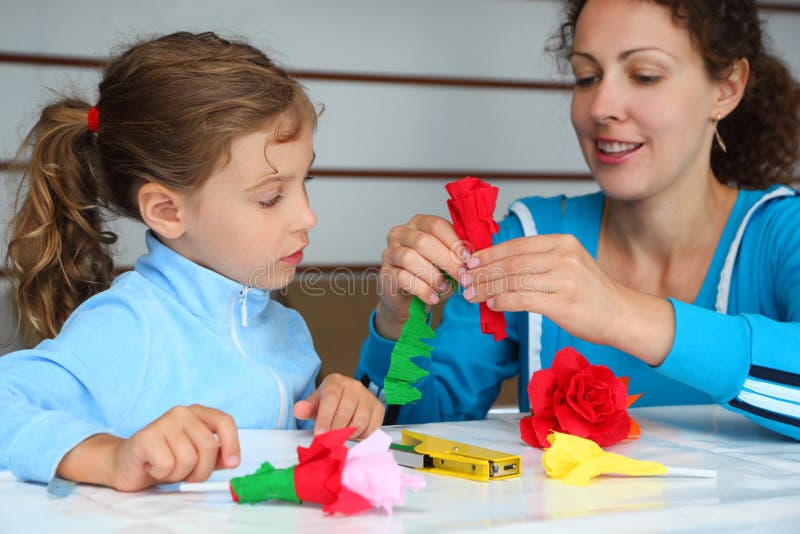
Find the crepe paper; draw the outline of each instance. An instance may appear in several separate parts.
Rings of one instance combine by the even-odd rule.
[[[455,230],[461,239],[465,240],[477,251],[492,245],[491,235],[497,232],[499,228],[493,219],[493,215],[499,190],[477,178],[468,176],[457,181],[446,184],[446,188],[451,198],[447,202]]]
[[[428,316],[425,303],[414,295],[411,300],[409,307],[409,314],[390,356],[390,366],[384,381],[384,389],[387,404],[394,405],[404,405],[417,400],[421,398],[422,394],[414,385],[417,381],[428,375],[428,371],[419,367],[412,360],[417,357],[431,357],[432,347],[422,340],[435,338],[435,333],[428,323]]]
[[[630,417],[631,425],[627,438],[630,439],[638,439],[641,434],[641,430],[639,425],[633,417]],[[644,393],[639,393],[632,395],[628,395],[627,400],[627,406],[628,408],[634,404]],[[630,381],[629,377],[624,376],[619,378],[623,383],[628,390]]]
[[[606,452],[593,441],[575,436],[554,431],[546,438],[552,446],[543,453],[542,463],[548,476],[559,479],[568,485],[587,486],[591,479],[599,475],[607,474],[633,476],[679,476],[709,478],[717,477],[715,470],[669,467],[657,462],[637,460],[614,453]]]
[[[493,215],[499,190],[477,178],[468,176],[460,180],[446,184],[446,188],[451,198],[447,202],[448,207],[456,234],[474,251],[481,250],[492,245],[492,234],[497,233],[499,227],[493,219]],[[479,308],[481,328],[481,332],[492,334],[495,342],[504,339],[507,335],[505,330],[506,324],[503,312],[491,310],[485,302],[481,302]]]
[[[350,449],[343,445],[353,432],[354,428],[343,428],[317,435],[308,448],[297,447],[299,463],[288,468],[276,469],[267,461],[253,474],[231,479],[229,483],[202,483],[182,484],[179,491],[208,491],[229,490],[234,501],[240,503],[256,503],[269,500],[279,500],[297,503],[308,502],[322,504],[324,513],[350,515],[362,512],[372,508],[381,508],[391,515],[394,505],[403,505],[406,487],[414,492],[425,486],[422,476],[405,474],[395,460],[389,449],[391,438],[379,429]]]
[[[662,475],[667,473],[667,467],[657,462],[636,460],[618,454],[606,452],[592,440],[558,432],[553,432],[546,438],[551,445],[544,453],[542,457],[542,463],[548,476],[559,479],[568,484],[582,486],[587,486],[592,478],[599,475],[612,473],[617,475],[640,476]]]
[[[545,448],[549,447],[548,435],[553,431],[562,432],[589,439],[601,446],[607,446],[627,438],[637,438],[640,434],[640,427],[630,417],[626,409],[642,395],[628,395],[628,378],[617,378],[608,367],[601,365],[592,365],[579,353],[570,346],[557,352],[550,368],[534,372],[528,386],[528,392],[532,415],[520,420],[521,439],[532,446]]]
[[[396,461],[393,454],[390,450],[391,438],[382,431],[376,430],[375,432],[349,450],[346,463],[342,473],[342,485],[367,499],[374,508],[382,508],[391,515],[393,505],[402,505],[404,501],[404,487],[416,491],[423,487],[425,483],[422,476],[405,474]]]

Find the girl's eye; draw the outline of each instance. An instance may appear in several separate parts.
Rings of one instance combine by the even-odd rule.
[[[314,179],[316,177],[312,176],[306,176],[304,180],[305,181],[307,182]]]
[[[271,199],[264,201],[259,201],[258,203],[261,207],[268,208],[275,206],[279,201],[282,197],[282,195],[277,195]]]

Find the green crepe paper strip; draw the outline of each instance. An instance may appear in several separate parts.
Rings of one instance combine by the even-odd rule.
[[[428,316],[425,303],[414,295],[409,306],[409,316],[394,347],[390,357],[390,366],[384,381],[384,388],[387,404],[398,405],[404,405],[420,399],[423,395],[413,384],[429,374],[426,370],[419,367],[411,359],[418,357],[431,357],[432,346],[422,340],[435,338],[435,332],[428,323]],[[458,285],[453,278],[446,275],[445,276],[453,292],[457,291]]]
[[[282,469],[276,469],[268,462],[264,462],[259,469],[250,475],[232,478],[230,484],[237,498],[239,503],[255,503],[275,499],[289,502],[300,503],[295,490],[294,471],[296,466]]]

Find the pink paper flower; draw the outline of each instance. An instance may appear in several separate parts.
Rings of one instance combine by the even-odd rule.
[[[363,496],[376,508],[382,508],[391,515],[393,505],[402,505],[404,501],[404,491],[406,487],[415,492],[424,486],[424,480],[421,476],[404,474],[401,468],[396,462],[389,448],[392,439],[381,430],[376,430],[373,434],[350,449],[348,454],[346,463],[342,473],[342,485],[353,492]]]

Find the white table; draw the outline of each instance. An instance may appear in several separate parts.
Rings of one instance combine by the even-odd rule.
[[[569,486],[545,476],[541,463],[541,451],[525,446],[518,437],[518,415],[496,415],[485,421],[415,425],[420,432],[522,455],[523,477],[484,483],[426,474],[427,488],[407,495],[406,503],[390,517],[378,510],[350,517],[324,516],[320,507],[312,504],[266,503],[242,506],[231,502],[228,493],[196,494],[176,492],[172,485],[132,494],[81,484],[65,498],[51,498],[43,486],[0,477],[0,532],[51,532],[64,533],[120,532],[253,533],[293,531],[335,533],[468,531],[482,529],[534,532],[626,532],[692,530],[733,532],[738,531],[800,532],[800,444],[767,431],[743,418],[713,405],[631,409],[642,428],[642,438],[610,447],[612,451],[634,457],[659,461],[669,466],[718,469],[718,479],[602,477],[584,488]],[[303,431],[242,431],[242,466],[234,472],[216,472],[213,481],[251,472],[265,459],[280,467],[296,463],[296,446],[310,443],[310,434]],[[386,431],[399,440],[400,427],[387,427]]]

